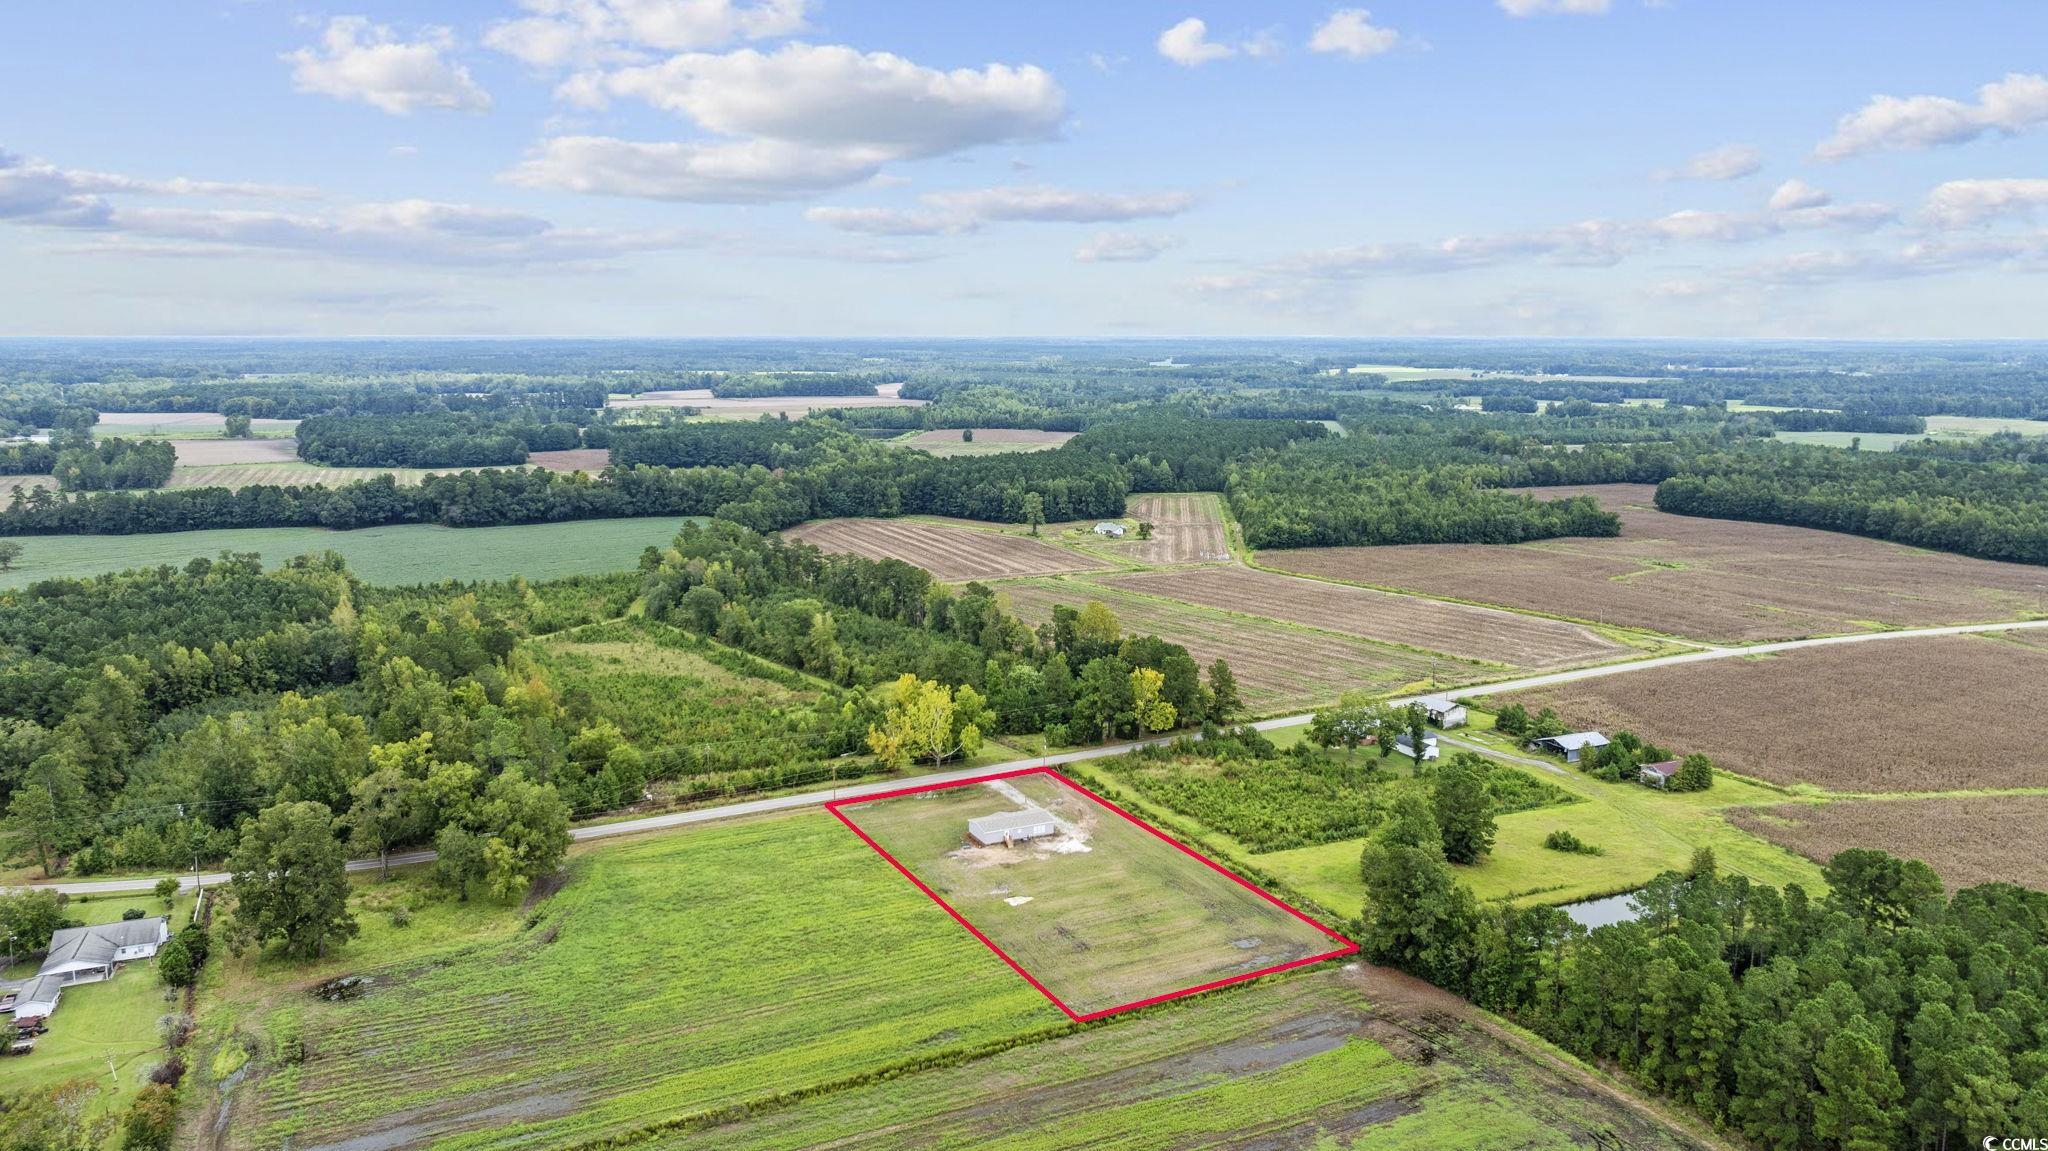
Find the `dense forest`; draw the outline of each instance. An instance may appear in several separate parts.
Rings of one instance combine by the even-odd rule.
[[[1939,452],[1866,453],[1777,444],[1770,449],[1702,456],[1659,486],[1656,499],[1659,509],[1682,514],[1778,523],[1840,531],[1988,559],[2048,565],[2048,468],[2019,456],[2013,463],[1996,457],[2003,447],[1995,444],[1984,461]]]
[[[1360,930],[1368,958],[1402,967],[1519,1022],[1585,1058],[1611,1063],[1647,1087],[1771,1151],[1900,1151],[1954,1145],[1985,1132],[2034,1132],[2048,1126],[2048,895],[1999,883],[1947,895],[1929,867],[1869,850],[1843,850],[1826,868],[1829,895],[1817,900],[1796,885],[1781,890],[1718,872],[1710,851],[1701,851],[1686,872],[1661,875],[1633,897],[1641,918],[1587,932],[1553,907],[1480,906],[1454,877],[1445,855],[1453,839],[1425,801],[1408,797],[1369,839],[1361,864],[1370,899]]]
[[[580,429],[572,422],[543,423],[494,415],[443,412],[401,415],[326,415],[303,418],[296,430],[299,457],[310,462],[337,467],[460,468],[525,464],[529,450],[573,449],[581,445]]]

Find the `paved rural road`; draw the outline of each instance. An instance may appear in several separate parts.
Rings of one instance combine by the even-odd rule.
[[[755,814],[821,805],[828,801],[964,779],[1009,770],[1058,765],[1123,754],[1147,744],[1168,742],[1173,736],[1150,740],[1132,741],[958,770],[878,781],[827,790],[786,795],[571,829],[572,838],[579,841],[661,830]],[[2048,620],[1910,629],[1707,649],[1634,661],[1601,665],[1436,692],[1461,699],[1522,690],[1663,667],[1826,646],[2042,628],[2048,628]],[[33,884],[71,894],[133,893],[151,890],[156,878]],[[1306,713],[1259,721],[1251,726],[1263,732],[1307,723],[1312,717]],[[425,850],[392,855],[391,865],[431,862],[436,853]],[[358,872],[377,870],[381,865],[376,859],[350,861],[348,870]],[[227,882],[226,873],[198,876],[207,887]],[[194,876],[180,877],[185,890],[193,886]],[[1410,701],[1405,698],[1391,701],[1398,706]]]

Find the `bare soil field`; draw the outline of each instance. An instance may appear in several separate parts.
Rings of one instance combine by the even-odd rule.
[[[255,439],[223,439],[176,439],[168,441],[176,452],[176,463],[181,466],[201,466],[291,462],[297,460],[297,441],[287,438]]]
[[[166,488],[218,487],[238,488],[255,485],[316,485],[335,486],[389,474],[401,485],[416,484],[431,472],[426,469],[325,467],[292,460],[274,463],[225,464],[175,467]]]
[[[2020,618],[2042,611],[2048,592],[2048,573],[2039,568],[1921,551],[1860,537],[1803,528],[1679,516],[1656,511],[1648,484],[1539,489],[1549,499],[1588,493],[1622,517],[1622,535],[1611,539],[1570,538],[1515,545],[1426,545],[1276,550],[1259,554],[1261,563],[1294,572],[1659,631],[1714,642],[1750,642],[1869,630],[1884,626],[1912,627]]]
[[[992,579],[1100,569],[1109,565],[1078,553],[1020,536],[924,521],[867,519],[837,519],[806,523],[783,533],[787,538],[801,539],[826,551],[860,555],[871,559],[894,558],[923,567],[942,581]]]
[[[850,804],[835,813],[856,826],[1026,972],[1073,1015],[1116,1011],[1146,1001],[1352,950],[1349,941],[1306,922],[1282,906],[1103,805],[1057,776],[1046,772]],[[1059,829],[1054,836],[1012,845],[979,846],[965,836],[970,819],[1019,809],[1047,812]]]
[[[1153,524],[1153,538],[1143,541],[1129,535],[1120,548],[1136,559],[1149,564],[1227,563],[1232,557],[1216,494],[1204,493],[1189,494],[1149,494],[1130,499],[1125,517]]]
[[[1593,662],[1626,655],[1631,649],[1581,625],[1474,606],[1401,596],[1357,587],[1242,568],[1230,567],[1104,577],[1100,582],[1115,587],[1231,611],[1247,612],[1364,638],[1529,669]]]
[[[225,432],[225,417],[222,413],[204,412],[102,412],[93,430],[96,437],[188,437],[210,433],[219,434]],[[251,420],[251,431],[260,436],[289,435],[297,427],[299,420],[259,418]]]
[[[1044,450],[1060,446],[1078,434],[1071,432],[1053,432],[1030,429],[975,429],[972,441],[963,440],[961,430],[944,429],[921,432],[904,439],[892,441],[895,445],[917,449],[941,456],[978,455]]]
[[[609,466],[609,448],[586,448],[582,449],[531,452],[527,461],[530,465],[560,472],[584,471],[594,474]]]
[[[753,418],[763,414],[806,415],[813,411],[835,408],[920,406],[927,401],[902,398],[894,394],[794,397],[717,398],[707,388],[643,392],[636,395],[610,398],[606,406],[616,408],[645,407],[694,408],[706,415],[733,418]]]
[[[1483,665],[1300,627],[1269,619],[1227,615],[1208,608],[1162,600],[1083,582],[1049,580],[1008,583],[1001,588],[1013,612],[1031,624],[1047,622],[1056,603],[1079,607],[1094,599],[1113,609],[1127,635],[1154,634],[1185,647],[1205,669],[1216,658],[1226,658],[1239,684],[1248,710],[1259,715],[1280,714],[1331,701],[1346,690],[1390,691],[1427,681],[1433,670],[1442,686],[1477,681],[1488,673]]]
[[[2048,824],[2048,795],[1841,800],[1821,805],[1791,804],[1758,809],[1732,808],[1727,815],[1733,824],[1823,864],[1841,850],[1858,847],[1880,849],[1901,857],[1923,860],[1936,870],[1950,891],[1991,882],[2008,882],[2048,891],[2048,855],[2039,850],[2038,829]]]
[[[1941,637],[1805,649],[1767,657],[1715,660],[1538,689],[1505,697],[1530,708],[1554,707],[1572,729],[1630,730],[1677,751],[1708,753],[1722,767],[1780,784],[1809,783],[1836,791],[1886,793],[2048,786],[2048,749],[2034,724],[2048,677],[2048,648],[1991,635]]]
[[[26,492],[40,486],[52,492],[57,491],[57,483],[55,477],[49,474],[24,474],[20,475],[0,475],[0,498],[11,498],[15,490]]]

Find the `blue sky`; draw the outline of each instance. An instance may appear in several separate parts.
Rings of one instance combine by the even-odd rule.
[[[0,334],[1181,335],[1257,334],[1955,337],[2048,335],[2048,4],[1895,4],[1721,0],[1415,0],[1369,4],[985,4],[780,0],[496,0],[442,4],[104,1],[10,6],[0,46]]]

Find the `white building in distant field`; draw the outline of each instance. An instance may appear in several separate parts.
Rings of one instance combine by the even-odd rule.
[[[1093,529],[1096,534],[1110,538],[1122,538],[1125,534],[1125,528],[1120,524],[1108,521],[1097,523]]]

